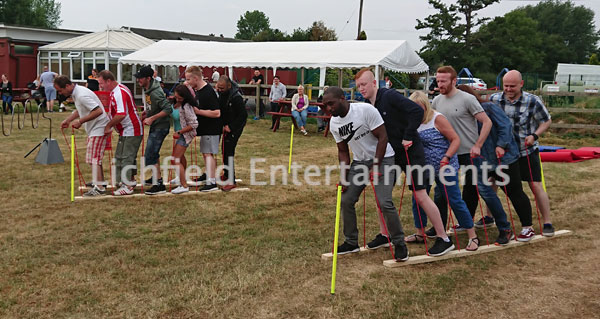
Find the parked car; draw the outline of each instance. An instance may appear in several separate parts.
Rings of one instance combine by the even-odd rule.
[[[478,78],[461,77],[457,79],[457,85],[461,85],[462,84],[470,86],[474,89],[477,90],[487,90],[487,84],[482,80]]]

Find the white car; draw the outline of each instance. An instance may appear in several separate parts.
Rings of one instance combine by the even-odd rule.
[[[457,79],[457,85],[461,85],[462,84],[470,86],[474,89],[477,90],[487,90],[487,84],[482,80],[478,78],[461,77]]]

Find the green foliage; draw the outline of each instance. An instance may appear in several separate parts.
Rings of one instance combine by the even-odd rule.
[[[593,65],[600,65],[600,59],[599,61],[597,53],[593,53],[590,57],[588,64]]]
[[[315,21],[312,25],[305,29],[299,28],[294,29],[292,33],[288,34],[278,29],[272,29],[270,25],[269,19],[262,11],[246,11],[243,16],[241,16],[237,23],[238,31],[234,38],[256,41],[334,41],[338,39],[334,29],[327,28],[323,21]]]
[[[58,27],[62,21],[60,18],[61,4],[56,2],[53,0],[0,0],[0,22],[7,24],[13,24],[27,26],[47,28],[53,29]]]
[[[237,23],[237,27],[238,31],[235,36],[236,39],[252,40],[254,37],[258,36],[261,32],[270,30],[270,24],[269,19],[263,12],[256,10],[252,11],[246,11],[243,16],[241,16]]]
[[[557,63],[572,63],[583,64],[587,63],[591,54],[596,51],[596,44],[599,39],[599,36],[595,29],[594,20],[594,11],[583,6],[575,6],[572,1],[545,0],[534,6],[531,5],[515,10],[524,12],[529,17],[537,21],[539,31],[545,33],[548,38],[544,39],[542,50],[547,53],[542,60],[542,66],[539,70],[544,73],[553,73],[556,67]]]
[[[477,19],[477,12],[493,3],[498,2],[498,0],[458,0],[455,4],[447,5],[440,0],[428,0],[430,5],[439,12],[426,17],[424,21],[417,19],[416,30],[427,29],[431,31],[426,35],[419,38],[427,43],[420,51],[422,56],[430,65],[443,64],[449,64],[457,67],[464,64],[465,58],[469,55],[472,48],[472,35],[474,30],[480,25],[484,23],[487,19]]]

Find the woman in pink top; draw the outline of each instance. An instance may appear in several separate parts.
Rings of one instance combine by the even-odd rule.
[[[294,94],[292,101],[292,114],[303,135],[307,135],[308,134],[305,128],[306,125],[309,102],[308,96],[304,92],[304,88],[301,84],[298,88],[298,93]]]
[[[178,139],[174,148],[173,155],[176,165],[178,165],[178,172],[179,180],[181,185],[171,191],[174,194],[178,194],[188,192],[189,189],[185,175],[186,167],[185,151],[196,135],[196,129],[198,126],[198,121],[193,109],[197,104],[196,100],[186,85],[178,85],[175,89],[174,97],[176,102],[173,108],[179,108],[179,118],[181,129],[175,132],[174,138]]]

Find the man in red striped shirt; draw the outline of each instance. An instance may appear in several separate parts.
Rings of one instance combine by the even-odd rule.
[[[115,153],[116,167],[116,182],[121,185],[117,190],[113,192],[113,196],[120,196],[133,194],[136,183],[134,177],[136,174],[136,160],[138,151],[143,138],[143,125],[137,113],[133,96],[130,90],[125,86],[117,82],[113,74],[109,70],[104,70],[99,73],[98,81],[102,91],[110,92],[110,114],[112,118],[105,128],[105,134],[110,134],[112,128],[114,127],[119,134],[119,139]],[[131,165],[133,169],[129,167]]]

